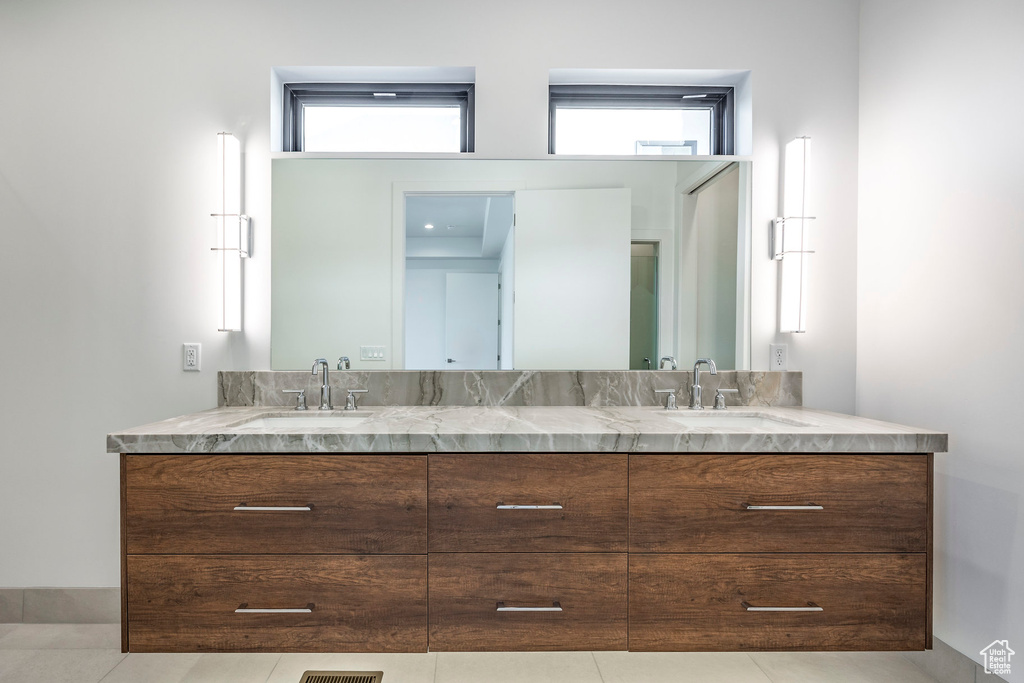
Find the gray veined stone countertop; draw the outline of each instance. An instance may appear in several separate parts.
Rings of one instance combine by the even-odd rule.
[[[245,423],[259,418],[300,416],[316,419],[342,415],[340,409],[328,414],[314,408],[302,413],[279,406],[222,407],[129,429],[106,436],[108,453],[285,453],[366,452],[422,453],[431,452],[627,452],[631,453],[748,452],[930,453],[947,451],[947,434],[863,418],[800,407],[732,407],[725,411],[669,411],[653,406],[600,407],[587,406],[369,406],[343,417],[364,416],[366,420],[329,419],[330,426],[245,427]],[[737,424],[722,424],[723,415]]]

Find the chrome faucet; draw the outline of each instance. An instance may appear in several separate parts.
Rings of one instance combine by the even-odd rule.
[[[666,356],[661,358],[660,365],[659,364],[660,369],[664,370],[666,362],[671,362],[671,370],[677,370],[677,364],[676,359],[672,356]]]
[[[349,357],[345,356],[341,356],[338,361],[337,370],[350,370],[350,361]]]
[[[702,399],[702,390],[699,379],[700,366],[706,363],[709,367],[710,374],[717,375],[717,369],[713,360],[709,358],[705,358],[696,360],[693,368],[694,382],[691,388],[691,399],[689,407],[692,410],[703,410]]]
[[[321,399],[320,410],[334,410],[331,401],[331,389],[329,383],[329,365],[327,360],[323,358],[319,358],[314,361],[312,368],[312,375],[316,377],[319,373],[319,367],[322,367],[323,375],[323,383],[321,389]]]

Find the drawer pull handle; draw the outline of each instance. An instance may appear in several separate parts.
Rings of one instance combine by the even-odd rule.
[[[312,511],[314,504],[308,504],[304,506],[251,506],[243,503],[233,508],[234,511],[275,512],[300,512]]]
[[[803,505],[753,505],[744,503],[745,510],[824,510],[823,506],[812,503],[810,503]]]
[[[550,505],[510,504],[505,504],[501,502],[496,504],[496,509],[501,510],[560,510],[564,508],[561,504],[555,503]]]
[[[237,614],[307,614],[312,612],[314,608],[314,603],[309,603],[303,608],[250,608],[247,603],[242,603],[234,612]]]
[[[823,608],[812,602],[808,602],[806,606],[790,607],[764,607],[754,606],[744,600],[741,604],[747,612],[823,612]]]
[[[551,606],[508,606],[503,602],[497,602],[496,607],[496,611],[501,612],[562,612],[563,610],[559,602],[555,601]]]

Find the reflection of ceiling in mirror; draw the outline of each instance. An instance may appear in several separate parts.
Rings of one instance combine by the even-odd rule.
[[[513,221],[514,201],[512,194],[473,194],[435,193],[431,194],[411,194],[406,197],[405,230],[407,239],[429,239],[433,242],[449,238],[472,238],[479,241],[480,257],[495,258],[500,252]],[[443,251],[431,249],[431,253],[440,258]],[[463,255],[460,250],[452,255]]]
[[[406,196],[406,237],[426,238],[431,237],[481,237],[484,233],[485,224],[488,220],[495,221],[497,213],[507,214],[509,226],[511,224],[512,202],[512,195],[458,194],[419,194]],[[432,229],[424,229],[427,224],[436,226]]]

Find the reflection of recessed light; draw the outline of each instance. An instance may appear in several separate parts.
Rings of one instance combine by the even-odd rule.
[[[429,224],[425,224],[424,227],[425,229],[430,230],[434,228],[434,226],[435,225],[427,223]]]
[[[447,225],[447,229],[449,230],[453,230],[457,227],[453,225]]]

